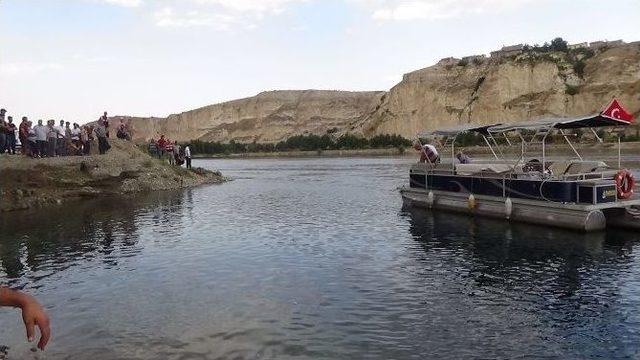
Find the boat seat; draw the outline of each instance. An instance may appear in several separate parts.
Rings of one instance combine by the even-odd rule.
[[[456,164],[456,173],[459,175],[472,175],[484,173],[496,174],[500,174],[514,171],[514,166],[508,164],[492,163],[481,164],[479,163],[475,163],[471,164]]]
[[[549,165],[548,168],[552,175],[564,175],[572,164],[574,162],[570,160],[565,160],[567,161],[556,161]]]
[[[573,161],[568,167],[564,173],[568,175],[583,174],[588,173],[608,170],[611,168],[607,164],[601,161]]]

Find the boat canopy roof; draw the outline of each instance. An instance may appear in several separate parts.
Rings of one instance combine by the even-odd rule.
[[[471,124],[454,128],[440,130],[430,131],[425,131],[418,134],[419,137],[440,136],[455,136],[462,133],[469,132],[474,132],[479,133],[485,135],[489,135],[489,129],[503,124],[497,124],[483,125]]]
[[[633,125],[635,121],[632,116],[622,108],[618,101],[614,99],[609,104],[601,113],[585,117],[572,119],[564,118],[556,118],[512,124],[470,125],[450,129],[419,133],[418,136],[422,137],[433,136],[455,136],[461,133],[468,132],[475,132],[484,135],[488,135],[491,133],[499,133],[520,130],[561,129],[568,129],[589,128]]]

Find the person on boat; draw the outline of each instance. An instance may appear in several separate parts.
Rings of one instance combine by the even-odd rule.
[[[35,337],[35,325],[40,329],[40,338],[37,345],[39,349],[44,350],[50,338],[50,320],[40,304],[31,296],[19,291],[9,289],[4,287],[0,287],[0,306],[20,308],[22,312],[22,318],[26,329],[27,341],[32,342]]]
[[[428,144],[421,145],[418,141],[414,145],[414,150],[420,151],[421,155],[420,162],[425,163],[435,164],[440,163],[440,158],[439,154],[437,150],[434,145]]]
[[[461,150],[456,154],[456,159],[462,164],[467,164],[471,163],[471,158],[467,155]]]

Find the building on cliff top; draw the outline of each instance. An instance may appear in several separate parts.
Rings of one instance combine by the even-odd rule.
[[[494,51],[490,53],[491,58],[497,58],[506,57],[514,55],[517,55],[523,52],[524,48],[524,44],[516,44],[518,45],[505,46],[503,47],[499,50]]]
[[[623,40],[619,40],[609,41],[606,40],[602,41],[598,41],[592,42],[589,44],[589,48],[596,50],[601,49],[605,47],[613,47],[620,46],[625,44]]]
[[[459,61],[459,59],[452,57],[446,57],[448,58],[443,58],[439,61],[438,61],[437,65],[456,65]]]
[[[462,58],[462,61],[469,63],[482,63],[486,59],[486,55],[482,54],[483,55],[475,55],[467,56]]]
[[[572,44],[568,45],[568,48],[573,50],[583,48],[587,48],[589,47],[589,43],[588,42],[584,42],[582,43]]]

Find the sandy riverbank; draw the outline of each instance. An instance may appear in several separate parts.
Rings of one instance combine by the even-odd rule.
[[[33,159],[20,156],[0,155],[0,212],[19,210],[50,205],[59,205],[67,201],[106,195],[135,193],[160,190],[170,190],[196,186],[209,183],[220,183],[226,180],[219,172],[213,172],[201,169],[187,170],[183,168],[172,166],[153,158],[139,150],[133,143],[116,139],[111,139],[112,149],[105,155],[75,156],[38,159]]]

